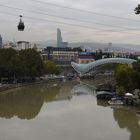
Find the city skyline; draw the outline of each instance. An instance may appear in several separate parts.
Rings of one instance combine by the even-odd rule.
[[[62,1],[64,0],[52,0],[54,1],[46,0],[41,0],[38,3],[37,0],[25,0],[24,2],[15,0],[12,1],[8,0],[1,0],[0,3],[1,10],[0,15],[0,19],[1,23],[0,32],[4,40],[13,40],[13,39],[17,40],[35,41],[54,40],[56,37],[56,29],[59,27],[63,32],[63,38],[69,42],[79,42],[83,41],[88,42],[104,42],[136,44],[140,44],[139,35],[139,16],[134,14],[134,9],[140,1],[136,0],[121,0],[116,1],[108,0],[104,0],[104,2],[101,0],[88,0],[84,2],[81,0],[72,1],[70,0]],[[23,16],[23,20],[25,24],[25,31],[20,33],[17,29],[17,25],[19,21],[19,16],[21,13]]]

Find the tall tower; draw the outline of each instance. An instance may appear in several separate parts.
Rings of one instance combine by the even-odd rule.
[[[62,47],[62,41],[63,43],[61,32],[61,31],[58,27],[57,32],[57,47]]]
[[[0,34],[0,48],[2,48],[2,38]]]

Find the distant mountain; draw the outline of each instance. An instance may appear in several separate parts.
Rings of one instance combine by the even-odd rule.
[[[54,47],[58,46],[55,44],[57,44],[55,40],[50,40],[46,41],[38,41],[34,43],[38,44],[39,47],[44,48],[48,46],[53,46]]]
[[[131,51],[136,51],[140,52],[140,45],[126,44],[115,44],[113,45],[112,46],[112,47],[121,48],[127,50],[131,50],[129,51],[133,50]]]
[[[102,49],[102,50],[106,48],[110,49],[108,50],[117,51],[125,51],[130,52],[134,51],[132,52],[139,51],[140,51],[140,45],[135,45],[131,44],[133,45],[129,44],[112,44],[110,47],[107,43],[103,43],[89,42],[80,42],[78,43],[70,43],[69,46],[72,47],[77,47],[81,46],[85,48],[85,49],[92,50]]]
[[[100,49],[104,50],[104,49],[108,48],[110,50],[114,51],[118,51],[133,52],[140,52],[140,45],[128,44],[113,44],[110,46],[109,47],[108,43],[104,43],[92,42],[79,42],[75,43],[69,43],[69,45],[67,46],[74,48],[72,47],[77,47],[81,46],[84,49],[91,50],[89,51]],[[54,40],[50,40],[46,41],[39,41],[34,43],[38,44],[39,47],[44,48],[48,46],[52,46],[56,47],[57,46],[57,42]]]

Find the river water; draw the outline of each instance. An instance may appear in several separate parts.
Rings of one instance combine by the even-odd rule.
[[[4,92],[0,94],[0,140],[140,140],[140,118],[136,114],[136,109],[129,107],[111,108],[106,102],[102,101],[97,101],[95,92],[93,84],[79,83],[72,81],[63,83],[65,82],[45,84],[29,86],[30,87],[24,87]]]

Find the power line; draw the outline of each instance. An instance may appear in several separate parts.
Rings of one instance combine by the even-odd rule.
[[[21,8],[14,7],[1,4],[0,5],[2,7],[4,7],[16,10],[19,10],[26,11],[38,14],[45,15],[53,17],[61,18],[75,21],[87,23],[90,23],[98,25],[111,27],[115,28],[119,28],[129,30],[139,30],[135,28],[133,28],[125,27],[113,25],[105,24],[97,22],[87,21],[79,19],[77,20],[76,18],[72,18],[60,16],[46,13],[43,13],[39,11],[32,10],[28,10]]]
[[[109,30],[94,28],[89,26],[85,26],[76,24],[72,24],[58,21],[45,19],[40,18],[36,18],[27,16],[24,16],[24,18],[37,21],[39,20],[40,21],[45,21],[53,23],[61,24],[71,26],[77,27],[86,28],[98,31],[103,32],[103,31],[106,32],[118,32],[123,33],[120,31]],[[18,17],[19,15],[7,12],[0,11],[0,14],[4,14],[13,16]],[[127,32],[122,32],[124,33],[131,34],[140,35],[140,34],[133,33]],[[100,32],[95,32],[98,33]]]
[[[46,2],[38,0],[37,0],[30,0],[37,3],[49,5],[57,7],[62,8],[73,10],[77,11],[84,12],[92,14],[99,16],[102,16],[112,18],[124,20],[135,22],[140,22],[140,20],[137,20],[129,18],[116,16],[104,14],[102,13],[95,12],[88,10],[82,10],[84,9],[70,7],[61,5],[48,2],[44,1]]]

